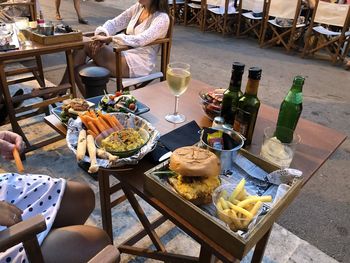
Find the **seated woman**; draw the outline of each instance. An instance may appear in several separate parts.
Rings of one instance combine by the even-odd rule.
[[[155,66],[159,46],[144,46],[156,40],[165,37],[169,27],[168,4],[167,0],[138,0],[140,1],[115,18],[104,23],[104,25],[97,28],[92,42],[86,43],[84,49],[75,51],[74,55],[75,73],[75,77],[77,85],[83,96],[85,96],[85,91],[78,74],[81,69],[87,66],[85,61],[89,56],[97,66],[105,67],[111,72],[112,76],[116,76],[116,61],[112,46],[108,44],[114,42],[117,44],[130,46],[138,48],[122,52],[122,62],[121,69],[123,77],[135,77],[147,75],[152,71]],[[67,69],[60,84],[69,82]],[[116,34],[126,28],[126,33]]]
[[[47,229],[38,235],[38,238],[45,262],[86,262],[109,244],[111,244],[111,240],[103,230],[91,226],[83,225],[94,208],[95,202],[94,194],[90,187],[85,184],[53,178],[43,175],[23,175],[11,173],[0,174],[0,231],[23,220],[27,219],[37,214],[42,214],[45,218]],[[23,145],[22,137],[14,133],[5,131],[0,131],[0,151],[3,158],[7,160],[12,159],[12,152],[14,147],[21,149]],[[15,246],[0,254],[0,262],[28,262],[22,243]]]

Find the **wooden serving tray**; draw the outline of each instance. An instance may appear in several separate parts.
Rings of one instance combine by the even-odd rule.
[[[36,33],[35,31],[27,30],[30,39],[35,42],[45,45],[50,45],[64,43],[69,42],[82,41],[83,37],[82,33],[81,31],[77,31],[68,33],[51,35],[52,36],[47,36]]]
[[[283,197],[253,226],[248,235],[244,237],[226,227],[206,212],[199,207],[186,200],[174,191],[152,175],[153,171],[168,170],[168,160],[146,172],[144,187],[147,192],[158,199],[171,209],[175,211],[180,211],[182,216],[191,224],[238,259],[242,259],[269,230],[285,208],[294,200],[302,186],[302,180],[297,180]],[[243,149],[239,153],[268,173],[278,169],[276,166],[263,160],[259,157],[252,154]]]

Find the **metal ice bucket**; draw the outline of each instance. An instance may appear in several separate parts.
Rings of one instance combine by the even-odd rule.
[[[242,135],[231,129],[220,129],[223,133],[227,135],[226,139],[232,140],[232,145],[235,145],[232,147],[230,147],[223,150],[215,148],[214,148],[207,143],[207,134],[210,133],[217,131],[217,129],[207,128],[205,128],[201,131],[200,142],[199,146],[202,148],[207,149],[212,152],[215,153],[220,160],[221,164],[221,174],[226,174],[227,172],[228,171],[232,169],[233,162],[234,162],[237,156],[239,149],[241,149],[244,144],[244,138]]]

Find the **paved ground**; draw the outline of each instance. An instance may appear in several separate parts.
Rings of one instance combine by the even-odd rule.
[[[304,106],[302,117],[338,130],[350,136],[350,94],[349,89],[350,73],[345,71],[341,68],[332,66],[327,62],[316,60],[303,60],[296,54],[287,55],[280,48],[266,49],[260,49],[254,40],[233,38],[211,33],[201,33],[195,28],[176,26],[175,28],[171,60],[183,61],[192,64],[193,78],[221,87],[226,87],[229,81],[231,64],[234,60],[243,62],[248,66],[261,66],[263,70],[263,76],[259,90],[259,96],[263,103],[278,107],[290,87],[293,76],[301,74],[307,77],[304,89]],[[337,260],[343,262],[347,262],[350,255],[349,247],[350,241],[350,185],[348,167],[350,156],[350,145],[349,138],[308,183],[303,189],[300,195],[278,221],[280,225]],[[104,21],[118,14],[130,4],[130,0],[117,1],[109,0],[99,3],[89,0],[82,3],[83,14],[91,23],[87,26],[81,26],[77,24],[72,1],[64,0],[62,4],[61,13],[66,22],[83,30],[91,30]],[[318,252],[312,253],[307,257],[300,253],[285,260],[286,255],[292,255],[296,248],[298,252],[310,251],[290,241],[283,243],[279,240],[271,243],[271,251],[280,250],[281,254],[276,257],[268,255],[268,258],[280,262],[311,262],[315,261],[330,262],[330,258],[318,259]],[[44,58],[44,64],[52,70],[47,72],[46,77],[54,83],[58,83],[65,57],[61,54]],[[59,148],[49,151],[49,156],[55,160],[69,160],[70,153],[64,149],[64,142]],[[40,0],[45,17],[54,19],[53,1],[48,2]],[[58,164],[48,170],[42,167],[38,170],[52,174],[63,176],[65,170]],[[27,162],[33,161],[38,158],[33,156]],[[72,174],[79,173],[74,166]],[[60,158],[57,156],[60,151],[64,152]],[[288,253],[284,253],[283,247],[288,248]]]

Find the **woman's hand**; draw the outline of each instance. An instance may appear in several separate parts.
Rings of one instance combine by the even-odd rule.
[[[90,47],[92,55],[95,56],[103,45],[105,44],[109,45],[108,44],[112,42],[112,37],[109,36],[97,35],[90,38],[94,41],[90,42]]]
[[[4,201],[1,201],[0,204],[0,225],[9,227],[21,221],[22,221],[22,213],[24,212],[15,206]]]
[[[13,159],[13,150],[15,146],[20,152],[23,151],[24,144],[21,136],[15,133],[8,131],[0,131],[0,152],[3,158],[9,160]]]

